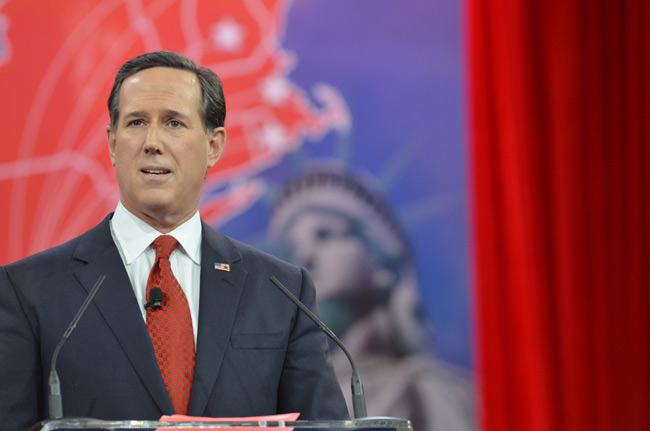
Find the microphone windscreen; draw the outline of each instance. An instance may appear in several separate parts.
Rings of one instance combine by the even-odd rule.
[[[161,289],[156,287],[155,287],[150,290],[149,295],[149,301],[153,303],[158,303],[162,302],[163,298],[163,293]]]

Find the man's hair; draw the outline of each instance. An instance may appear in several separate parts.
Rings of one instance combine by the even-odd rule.
[[[111,128],[114,132],[118,125],[120,109],[120,91],[124,80],[140,71],[150,68],[159,67],[164,67],[187,71],[195,74],[200,83],[201,93],[201,104],[200,109],[203,125],[207,131],[224,126],[226,113],[225,100],[221,80],[213,71],[205,67],[198,67],[192,60],[176,52],[164,51],[143,54],[127,61],[117,72],[108,101]]]

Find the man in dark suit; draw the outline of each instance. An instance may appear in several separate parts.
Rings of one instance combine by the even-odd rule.
[[[0,268],[0,430],[22,430],[47,417],[47,384],[51,357],[64,331],[100,275],[106,274],[105,282],[57,360],[65,415],[112,419],[158,419],[162,414],[184,413],[197,416],[234,417],[299,411],[302,419],[347,419],[347,410],[331,367],[325,336],[268,279],[274,275],[310,308],[316,309],[314,286],[307,272],[218,233],[201,221],[198,212],[201,187],[207,170],[219,160],[225,141],[225,101],[218,76],[176,53],[158,52],[137,57],[124,64],[118,73],[109,100],[111,124],[107,129],[109,153],[121,189],[118,208],[96,227],[69,242]],[[179,408],[165,374],[166,350],[153,345],[150,319],[164,307],[151,307],[150,294],[155,267],[163,265],[152,242],[162,235],[170,235],[177,246],[167,258],[186,311],[193,374],[182,374],[192,383],[185,408]]]

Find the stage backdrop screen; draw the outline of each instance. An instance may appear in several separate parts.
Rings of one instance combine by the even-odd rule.
[[[221,160],[208,174],[200,208],[202,219],[222,232],[309,269],[314,279],[323,318],[348,345],[358,363],[366,387],[369,414],[411,418],[417,431],[475,429],[473,359],[469,290],[468,209],[460,0],[295,0],[215,1],[211,0],[0,0],[0,242],[0,265],[64,242],[89,229],[114,210],[120,195],[107,152],[106,129],[108,122],[106,102],[116,70],[129,58],[151,50],[176,50],[221,75],[227,102],[227,144]],[[341,352],[332,347],[332,355],[344,392],[348,392],[350,371]]]

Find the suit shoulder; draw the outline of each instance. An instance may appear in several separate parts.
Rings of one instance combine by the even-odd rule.
[[[55,269],[60,268],[62,263],[69,261],[79,242],[79,236],[64,243],[39,252],[14,262],[4,265],[4,267],[8,272],[33,271],[37,269],[40,271],[49,268]]]
[[[253,268],[258,272],[272,275],[287,274],[293,277],[301,277],[301,269],[297,266],[250,245],[230,237],[219,232],[204,224],[204,239],[208,241],[210,247],[215,250],[229,263],[236,265],[242,265],[248,268]]]
[[[86,264],[84,260],[76,257],[81,244],[85,242],[91,244],[96,247],[101,247],[101,242],[97,239],[107,234],[102,231],[108,229],[107,220],[101,223],[101,224],[78,236],[66,242],[39,252],[14,262],[2,266],[10,278],[22,281],[29,281],[33,279],[50,279],[73,271],[80,266]]]
[[[269,272],[273,272],[273,270],[280,273],[284,273],[288,272],[292,274],[299,275],[301,269],[297,266],[291,263],[285,261],[267,252],[261,250],[248,244],[242,242],[231,238],[231,240],[241,253],[243,260],[249,264],[253,264],[260,269],[265,269]]]

